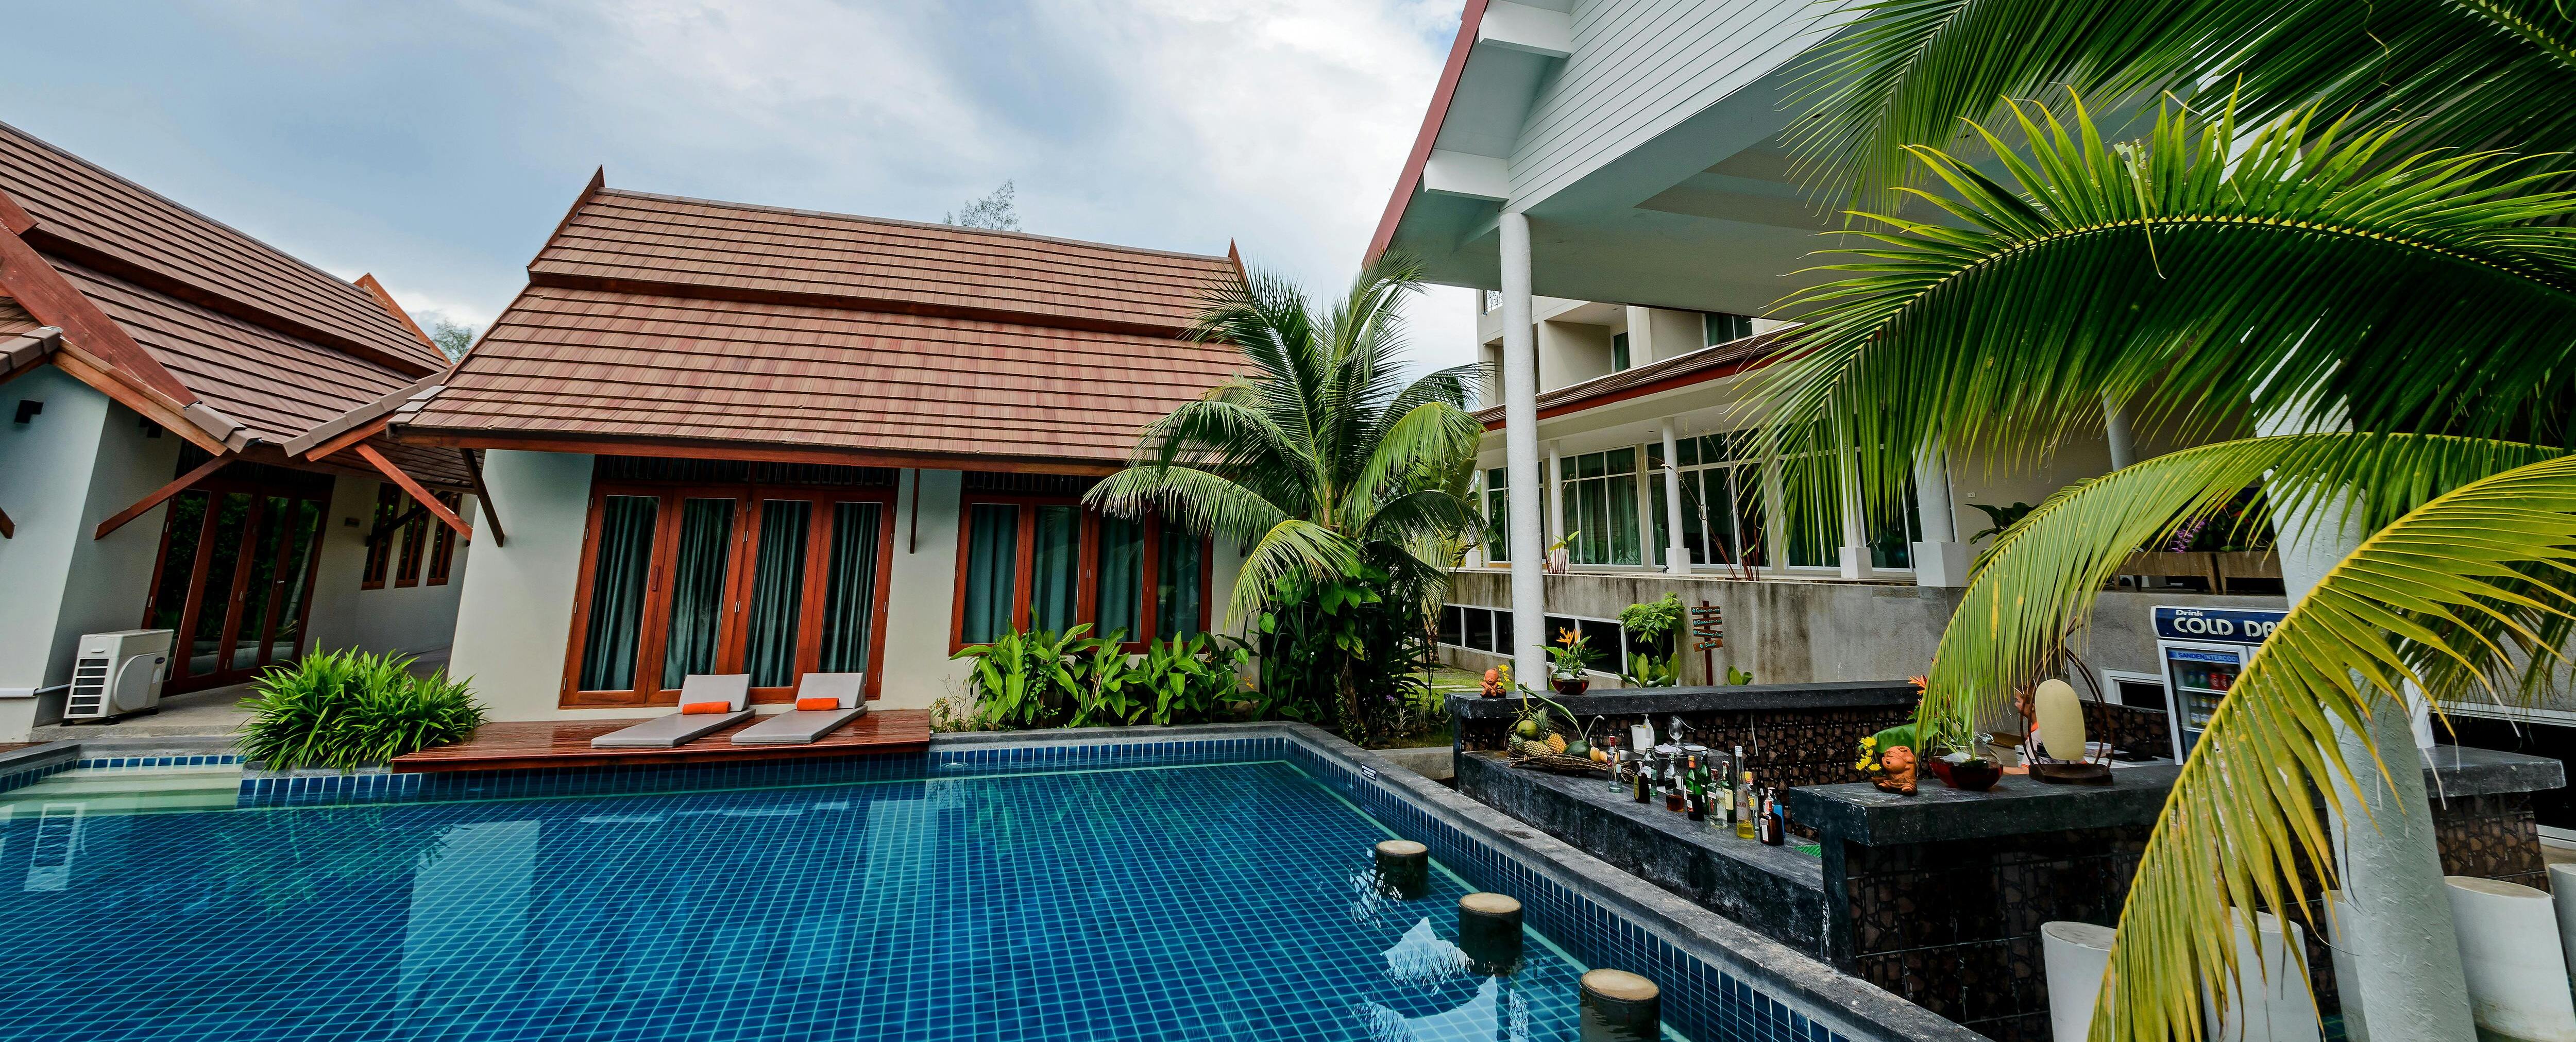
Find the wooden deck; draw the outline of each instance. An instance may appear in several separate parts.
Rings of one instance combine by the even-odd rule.
[[[468,741],[431,748],[396,758],[390,768],[397,772],[439,772],[796,760],[861,755],[915,753],[927,749],[931,732],[928,710],[874,710],[812,745],[734,746],[728,738],[753,720],[672,749],[594,749],[589,740],[634,721],[577,722],[504,722],[484,724]]]

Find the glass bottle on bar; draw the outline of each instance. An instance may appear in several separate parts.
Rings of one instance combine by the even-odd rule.
[[[1712,827],[1722,830],[1732,828],[1737,812],[1733,788],[1729,781],[1733,776],[1732,761],[1722,754],[1714,754],[1712,758],[1711,771],[1714,804],[1711,815]]]
[[[1707,820],[1708,801],[1707,786],[1700,759],[1696,755],[1686,758],[1684,773],[1686,790],[1685,799],[1685,814],[1691,822],[1703,823]]]
[[[1758,826],[1758,835],[1761,843],[1774,846],[1783,845],[1785,841],[1785,812],[1778,789],[1765,789],[1762,801],[1762,812]]]
[[[1614,794],[1624,789],[1620,778],[1621,756],[1620,742],[1616,735],[1604,734],[1600,740],[1608,767],[1607,772],[1607,789]]]
[[[1756,839],[1753,809],[1750,805],[1753,781],[1752,771],[1746,770],[1740,773],[1735,795],[1738,811],[1736,822],[1736,836],[1741,839]]]
[[[1650,803],[1652,798],[1652,768],[1649,750],[1640,748],[1631,751],[1630,760],[1631,773],[1630,782],[1634,802],[1642,804]]]

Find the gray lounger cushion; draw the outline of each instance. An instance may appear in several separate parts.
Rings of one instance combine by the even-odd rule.
[[[808,673],[799,680],[798,699],[833,697],[841,708],[815,711],[792,710],[771,716],[731,736],[730,742],[737,745],[794,744],[811,744],[866,713],[863,691],[863,673]]]
[[[690,675],[684,679],[680,705],[714,701],[729,702],[730,712],[693,714],[675,712],[595,737],[591,742],[592,748],[673,748],[740,722],[753,714],[748,706],[748,674],[726,675]]]
[[[815,711],[788,711],[769,716],[731,736],[730,742],[739,745],[788,744],[809,744],[865,714],[864,706],[839,709]]]

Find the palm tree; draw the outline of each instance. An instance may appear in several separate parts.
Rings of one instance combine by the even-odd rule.
[[[1135,518],[1152,511],[1194,530],[1250,545],[1228,607],[1234,622],[1286,610],[1288,601],[1318,597],[1390,597],[1416,610],[1437,610],[1458,540],[1476,529],[1478,513],[1464,496],[1484,428],[1464,408],[1481,367],[1463,365],[1404,380],[1400,304],[1421,291],[1420,262],[1391,252],[1360,272],[1345,297],[1320,310],[1292,283],[1264,271],[1211,290],[1193,336],[1238,347],[1250,370],[1147,426],[1129,466],[1094,488],[1087,501],[1106,514]],[[1363,720],[1353,661],[1394,651],[1345,640],[1337,680],[1346,730]]]
[[[2103,401],[2120,401],[2201,437],[2230,436],[2250,410],[2267,428],[2334,432],[2230,439],[2163,456],[2060,491],[1989,544],[1938,650],[1919,720],[1924,734],[1957,733],[2051,671],[2094,596],[2135,547],[2163,540],[2258,483],[2282,523],[2369,533],[2316,583],[2244,670],[2178,778],[2133,880],[2093,1031],[2096,1039],[2198,1038],[2205,984],[2234,971],[2236,908],[2305,916],[2306,871],[2332,885],[2337,861],[2313,794],[2347,821],[2371,813],[2365,791],[2403,791],[2415,768],[2349,736],[2381,734],[2410,686],[2439,701],[2515,700],[2546,683],[2576,613],[2576,462],[2562,446],[2576,336],[2576,205],[2567,170],[2496,152],[2409,152],[2428,124],[2322,125],[2298,107],[2245,134],[2223,103],[2204,121],[2165,108],[2142,140],[2108,142],[2078,100],[2067,118],[2011,102],[2003,134],[1971,125],[1999,178],[1934,144],[1903,148],[1915,169],[1890,181],[1943,214],[1939,222],[1861,212],[1875,230],[1828,268],[1844,276],[1786,302],[1809,321],[1766,388],[1766,436],[1801,488],[1826,488],[1834,458],[1852,458],[1872,501],[1893,501],[1916,451],[1931,445],[2004,459],[2099,421]],[[1939,192],[1903,188],[1908,176],[1938,182]]]

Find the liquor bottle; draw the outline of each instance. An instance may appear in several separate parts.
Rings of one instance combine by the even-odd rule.
[[[1705,779],[1699,759],[1694,755],[1686,761],[1684,773],[1686,792],[1685,798],[1686,814],[1689,820],[1703,823],[1707,820],[1708,802]]]
[[[1632,763],[1631,781],[1633,801],[1640,804],[1650,803],[1652,796],[1652,772],[1651,761],[1646,751],[1638,748],[1631,757]]]
[[[1735,799],[1739,810],[1736,822],[1736,836],[1741,839],[1755,839],[1756,835],[1754,808],[1751,804],[1753,776],[1751,771],[1742,771],[1735,792]]]
[[[1738,812],[1732,785],[1726,780],[1733,777],[1732,763],[1719,753],[1712,765],[1711,779],[1715,804],[1712,809],[1713,827],[1721,829],[1732,828]]]
[[[1767,789],[1764,794],[1762,804],[1762,814],[1759,824],[1759,839],[1763,844],[1777,846],[1785,843],[1785,813],[1777,789]]]
[[[1605,755],[1608,766],[1607,774],[1607,790],[1613,793],[1620,792],[1623,788],[1620,778],[1621,752],[1620,743],[1616,735],[1604,735],[1601,740],[1605,750]]]

